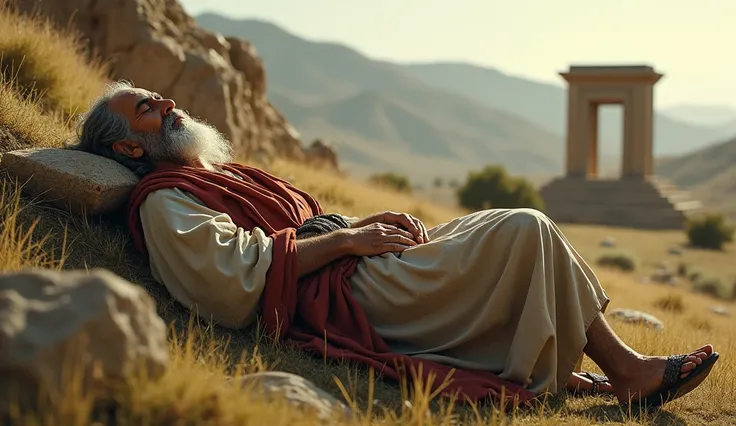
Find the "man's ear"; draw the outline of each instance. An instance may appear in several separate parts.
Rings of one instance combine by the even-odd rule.
[[[132,158],[140,158],[144,153],[143,149],[137,142],[128,140],[122,140],[124,141],[119,141],[112,144],[112,150],[119,154],[125,155]]]

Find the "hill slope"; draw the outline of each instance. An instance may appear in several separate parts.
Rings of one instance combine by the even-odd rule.
[[[554,174],[560,172],[563,158],[563,138],[540,128],[530,121],[501,109],[489,107],[462,96],[434,88],[412,77],[394,65],[374,61],[344,46],[328,43],[315,43],[298,38],[269,23],[253,20],[233,20],[212,14],[203,14],[196,18],[201,25],[227,35],[242,37],[252,42],[263,58],[268,77],[268,96],[305,138],[322,137],[334,143],[340,156],[356,169],[392,170],[412,175],[412,180],[428,180],[435,176],[452,177],[464,176],[467,169],[490,162],[502,163],[514,173]]]
[[[691,190],[695,196],[703,201],[709,209],[721,210],[736,220],[736,138],[704,148],[691,153],[660,162],[656,167],[656,172],[680,186]]]
[[[418,63],[403,65],[402,68],[426,83],[463,95],[492,107],[502,108],[526,118],[545,129],[559,135],[565,134],[566,94],[561,76],[559,86],[532,81],[508,75],[496,70],[463,63]],[[673,119],[666,115],[658,113],[655,119],[655,155],[682,154],[714,142],[723,137],[722,129],[718,126],[700,126]],[[603,108],[600,115],[600,131],[603,153],[619,155],[622,125],[622,116],[619,108]]]
[[[721,126],[725,123],[736,122],[736,108],[722,105],[708,105],[686,104],[680,104],[663,109],[661,112],[671,117],[671,118],[685,122],[707,126]]]

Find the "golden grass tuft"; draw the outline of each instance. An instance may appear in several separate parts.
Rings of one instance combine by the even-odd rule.
[[[20,219],[21,211],[29,206],[21,203],[20,190],[20,185],[3,177],[0,186],[0,272],[12,272],[31,267],[36,267],[52,269],[62,269],[64,256],[63,247],[58,255],[53,254],[53,247],[49,247],[45,238],[34,238],[34,229],[37,222],[33,222],[27,227],[23,226]]]
[[[97,63],[88,63],[80,43],[73,34],[55,29],[48,21],[35,16],[21,16],[12,12],[6,3],[0,6],[0,152],[32,146],[39,147],[50,147],[59,146],[73,135],[73,123],[76,116],[87,110],[90,101],[108,81],[105,67]]]
[[[681,294],[675,294],[673,293],[659,298],[654,301],[653,305],[658,308],[665,311],[669,311],[677,313],[682,313],[685,309],[685,303],[683,302],[683,298]]]
[[[38,101],[43,110],[61,113],[65,117],[70,117],[86,110],[90,99],[99,93],[106,81],[107,70],[100,62],[90,61],[77,36],[69,31],[61,31],[49,21],[37,15],[31,16],[22,16],[12,12],[8,6],[0,6],[0,70],[7,81],[13,81],[22,97]]]

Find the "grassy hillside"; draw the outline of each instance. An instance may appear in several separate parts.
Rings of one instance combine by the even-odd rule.
[[[564,151],[562,137],[542,129],[531,121],[497,107],[491,107],[456,94],[434,88],[412,77],[395,66],[374,61],[344,46],[306,41],[290,34],[272,24],[253,20],[234,20],[211,14],[197,16],[197,22],[204,27],[228,35],[240,36],[252,42],[262,56],[268,77],[268,93],[274,103],[307,139],[322,137],[335,144],[340,156],[353,165],[373,171],[394,171],[411,175],[427,184],[435,176],[464,178],[468,169],[491,163],[502,163],[513,173],[553,174],[561,172]],[[379,146],[382,151],[380,156],[374,152]]]
[[[626,413],[606,398],[554,398],[538,410],[518,411],[505,415],[486,407],[452,407],[429,401],[425,392],[404,393],[394,384],[376,380],[374,388],[366,370],[344,363],[328,363],[289,348],[288,344],[269,341],[256,329],[233,332],[193,320],[151,276],[138,254],[132,250],[127,230],[118,217],[80,218],[30,201],[20,194],[9,177],[0,174],[0,272],[9,272],[32,266],[56,269],[104,267],[147,289],[156,299],[158,312],[171,327],[171,364],[167,373],[157,381],[131,378],[130,387],[121,390],[112,405],[99,406],[93,395],[80,395],[73,382],[55,405],[8,423],[16,425],[80,425],[99,424],[132,425],[229,425],[234,424],[307,425],[320,424],[314,416],[299,413],[284,404],[254,400],[249,392],[225,385],[227,378],[269,368],[302,374],[336,396],[354,401],[359,416],[346,424],[419,425],[494,424],[583,425],[595,421],[613,424],[696,424],[723,425],[736,423],[736,365],[727,361],[736,354],[736,334],[730,318],[716,316],[707,309],[715,300],[689,292],[688,287],[643,286],[637,282],[640,272],[629,274],[600,269],[600,278],[613,300],[610,308],[625,307],[646,310],[660,317],[667,326],[662,334],[618,322],[612,325],[633,348],[652,355],[687,351],[705,342],[714,343],[723,357],[707,382],[691,395],[654,414]],[[74,48],[74,40],[0,10],[0,46],[17,45],[24,37],[32,42],[23,46],[20,56],[30,63],[37,61],[47,67],[42,76],[57,93],[68,93],[52,103],[47,90],[33,101],[20,94],[25,86],[5,80],[0,86],[0,153],[22,146],[56,145],[72,134],[65,106],[73,102],[84,106],[106,80],[103,69],[85,64]],[[385,209],[411,212],[432,226],[463,213],[304,166],[277,161],[269,169],[315,195],[327,210],[358,216]],[[618,239],[620,247],[631,250],[647,266],[667,258],[667,247],[685,242],[681,233],[640,232],[591,227],[565,227],[565,231],[591,261],[598,255],[597,241],[609,235]],[[717,253],[685,249],[682,258],[725,276],[733,276],[733,258],[736,248],[732,245]],[[83,85],[75,85],[58,78],[59,70],[84,76]],[[662,309],[662,301],[680,300],[679,310]],[[34,75],[22,67],[14,68],[13,75]],[[720,302],[731,310],[736,309],[734,302]],[[43,46],[56,46],[52,56]]]
[[[667,178],[680,186],[690,190],[705,203],[708,209],[721,210],[736,219],[736,138],[699,150],[689,154],[672,158],[657,165],[656,172]]]
[[[566,93],[563,79],[559,76],[559,84],[555,85],[536,82],[508,75],[496,70],[463,63],[423,63],[403,65],[403,69],[424,82],[468,97],[496,108],[501,108],[526,118],[545,129],[561,135],[565,134],[566,118]],[[681,154],[694,148],[703,147],[716,141],[723,137],[723,129],[717,127],[701,126],[674,119],[666,115],[660,113],[655,116],[655,136],[654,145],[655,155]],[[602,143],[601,149],[603,154],[620,156],[622,133],[622,114],[620,108],[606,108],[601,111],[599,132]],[[565,70],[550,70],[550,76],[554,77],[555,73]]]

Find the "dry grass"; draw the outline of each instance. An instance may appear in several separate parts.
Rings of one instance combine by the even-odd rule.
[[[456,208],[439,206],[430,202],[395,191],[385,189],[352,179],[348,179],[323,170],[316,170],[305,165],[284,161],[276,161],[264,167],[274,174],[283,177],[311,194],[320,200],[325,211],[339,211],[346,215],[363,216],[373,213],[390,209],[409,213],[421,218],[427,226],[434,226],[466,212]]]
[[[171,327],[171,367],[157,382],[133,377],[127,388],[121,388],[112,407],[95,405],[92,396],[79,394],[72,385],[56,406],[18,418],[12,424],[87,425],[94,419],[101,424],[206,424],[210,425],[241,424],[320,424],[313,414],[301,414],[278,402],[254,401],[251,394],[226,384],[226,378],[272,368],[301,374],[338,397],[347,397],[360,413],[349,424],[379,424],[448,425],[467,419],[467,424],[503,424],[586,425],[595,422],[615,424],[736,424],[736,365],[729,360],[736,355],[736,333],[731,318],[717,316],[708,310],[714,299],[692,293],[685,288],[638,284],[636,274],[601,270],[599,275],[612,300],[611,309],[622,307],[645,310],[661,318],[667,327],[662,333],[615,322],[612,327],[634,348],[646,354],[665,354],[687,351],[706,342],[714,343],[723,357],[707,382],[689,396],[668,405],[664,411],[651,415],[622,412],[613,401],[599,397],[577,398],[555,397],[538,410],[520,411],[505,416],[488,407],[450,407],[428,399],[426,392],[407,393],[406,388],[372,378],[369,372],[348,363],[326,362],[267,339],[256,329],[235,333],[192,320],[152,278],[132,249],[123,222],[117,217],[82,219],[29,202],[3,177],[5,183],[0,204],[0,271],[9,272],[32,266],[52,268],[107,268],[144,287],[157,299],[159,313]],[[316,195],[327,210],[358,216],[386,209],[412,212],[431,227],[464,212],[373,187],[296,164],[277,162],[268,169]],[[70,132],[64,115],[85,103],[90,94],[71,84],[67,90],[54,86],[69,84],[69,80],[46,78],[47,88],[36,101],[27,101],[15,90],[20,85],[0,84],[0,129],[10,129],[12,135],[29,145],[55,144]],[[588,260],[602,254],[597,242],[611,234],[647,268],[653,269],[662,260],[670,258],[666,249],[686,241],[683,233],[650,232],[566,225],[563,229]],[[684,260],[700,268],[725,276],[736,274],[733,244],[722,253],[688,250],[670,261]],[[8,43],[17,28],[21,38],[58,37],[41,24],[38,31],[0,20],[0,46],[22,46],[29,52],[48,54],[41,43]],[[56,57],[79,54],[77,49],[62,49],[49,57],[67,71],[79,65],[75,60]],[[76,106],[66,102],[72,92],[85,101]],[[40,64],[44,73],[58,72],[52,65]],[[93,69],[76,74],[91,78],[98,73]],[[736,310],[734,303],[722,303],[731,310]],[[8,134],[0,134],[0,142],[8,139]],[[0,18],[10,19],[3,9]],[[595,369],[586,359],[585,368]]]
[[[636,283],[631,274],[602,270],[599,275],[612,299],[611,309],[623,307],[647,311],[661,318],[667,327],[663,333],[615,322],[613,326],[622,337],[636,349],[648,354],[663,354],[687,351],[706,342],[714,343],[724,357],[707,382],[690,396],[667,406],[666,410],[656,414],[622,413],[611,400],[603,398],[554,398],[541,411],[519,412],[505,416],[489,408],[475,410],[465,407],[443,412],[440,404],[434,402],[431,422],[423,417],[426,410],[417,408],[429,406],[426,393],[403,394],[398,386],[377,380],[371,397],[367,372],[350,365],[331,365],[266,339],[255,331],[247,346],[234,349],[226,340],[237,336],[200,323],[192,323],[183,329],[172,328],[171,353],[173,358],[171,369],[158,381],[132,380],[132,388],[119,394],[115,412],[96,410],[83,395],[69,393],[59,406],[40,415],[48,421],[38,422],[29,417],[14,424],[88,424],[90,415],[106,423],[105,417],[115,415],[117,424],[318,424],[316,417],[299,414],[278,402],[271,403],[251,401],[247,393],[226,385],[226,376],[236,377],[245,373],[273,368],[299,372],[339,397],[342,393],[338,381],[351,399],[355,399],[361,414],[351,424],[366,424],[384,418],[382,424],[450,424],[458,418],[468,418],[471,424],[588,424],[593,420],[614,423],[643,424],[699,424],[706,418],[710,424],[732,424],[736,419],[736,366],[728,360],[736,354],[736,334],[729,318],[716,316],[708,311],[712,299],[677,288]],[[2,231],[3,267],[15,270],[26,265],[46,265],[57,268],[59,263],[49,263],[41,248],[50,249],[68,229],[71,258],[83,248],[92,251],[115,247],[117,253],[124,252],[126,243],[115,231],[100,224],[57,214],[54,219],[39,206],[29,206],[31,211],[21,209],[18,197],[10,192],[3,201]],[[56,236],[39,245],[35,240],[23,237],[29,232],[9,230],[10,226],[22,226],[22,215],[38,217],[40,212],[46,221],[55,222]],[[375,406],[368,416],[368,405],[375,397],[386,403],[388,398],[395,398],[388,416]],[[83,259],[93,268],[102,264],[113,265],[119,260],[116,254],[104,261],[95,255]],[[386,206],[400,210],[408,200],[386,193],[380,195],[397,202]],[[447,212],[425,205],[439,222]],[[355,186],[354,205],[365,199],[359,185]],[[118,265],[109,267],[122,275],[130,276],[130,271]],[[335,209],[351,214],[358,214],[353,210],[335,205]],[[103,242],[96,243],[100,236],[108,236]],[[411,404],[400,404],[403,399],[412,400]],[[595,369],[586,359],[586,368]],[[363,208],[373,211],[370,204]],[[172,318],[163,311],[164,318]]]
[[[22,17],[12,12],[5,1],[0,6],[0,128],[0,152],[31,146],[58,146],[72,135],[73,120],[80,113],[86,111],[90,100],[96,95],[107,81],[107,71],[103,65],[87,61],[85,53],[74,34],[55,30],[48,21],[35,17]]]
[[[68,31],[57,31],[49,21],[36,16],[23,17],[11,12],[7,6],[0,6],[0,69],[7,81],[14,81],[21,95],[33,100],[37,100],[44,110],[61,113],[63,117],[71,117],[87,109],[89,99],[98,94],[106,80],[107,69],[99,62],[90,62],[76,35]]]

